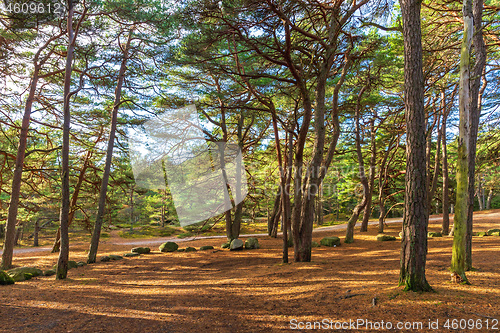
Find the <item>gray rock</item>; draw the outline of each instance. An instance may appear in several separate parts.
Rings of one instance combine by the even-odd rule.
[[[201,252],[202,251],[209,250],[213,250],[214,248],[213,246],[207,245],[208,246],[204,246],[200,247]]]
[[[246,240],[244,245],[245,249],[259,249],[260,247],[259,242],[258,244],[258,239],[254,237],[251,237]]]
[[[341,245],[340,238],[333,236],[329,237],[327,237],[323,238],[320,242],[321,245],[329,247],[339,246]]]
[[[80,261],[81,262],[77,262],[77,266],[80,267],[86,266],[87,264],[87,263]]]
[[[238,239],[233,239],[230,244],[230,250],[233,251],[238,250],[242,250],[244,246],[244,244],[242,240]]]
[[[390,235],[380,234],[376,237],[377,241],[392,241],[396,240],[396,237]]]
[[[124,257],[135,257],[140,256],[140,254],[136,252],[132,252],[128,253],[126,253],[125,252]]]
[[[123,259],[123,257],[118,255],[112,255],[114,254],[108,256],[111,258],[109,259],[114,260],[119,260]]]
[[[131,249],[131,252],[133,252],[141,254],[149,254],[151,250],[149,249],[151,248],[145,247],[136,247]]]
[[[178,248],[178,244],[174,242],[168,242],[161,244],[159,247],[160,252],[175,252]]]

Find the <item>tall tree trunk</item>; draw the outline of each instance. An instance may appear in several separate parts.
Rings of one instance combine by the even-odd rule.
[[[472,241],[473,219],[473,198],[470,194],[474,192],[475,165],[479,120],[481,111],[482,95],[486,87],[486,78],[481,87],[481,80],[486,62],[486,49],[483,37],[482,25],[483,7],[483,0],[474,0],[472,12],[474,25],[473,31],[477,32],[472,35],[472,41],[475,52],[475,62],[472,73],[473,76],[470,85],[470,114],[471,128],[470,133],[469,168],[468,172],[469,188],[469,204],[467,214],[466,261],[465,266],[467,271],[472,269]]]
[[[442,228],[442,235],[449,235],[449,212],[450,208],[449,201],[449,184],[448,165],[447,148],[446,135],[446,131],[447,119],[448,113],[446,109],[446,103],[445,92],[444,89],[441,93],[441,99],[443,111],[442,130],[442,173],[443,177],[442,202],[443,215]]]
[[[370,127],[371,133],[370,137],[371,143],[371,153],[370,166],[369,187],[369,191],[366,204],[364,209],[362,225],[361,226],[360,232],[368,232],[368,224],[372,209],[372,200],[374,185],[375,178],[376,158],[376,142],[375,140],[376,136],[374,124],[374,119],[372,119],[370,123]]]
[[[420,18],[421,0],[400,0],[403,21],[405,94],[405,115],[407,127],[406,170],[405,210],[403,224],[403,232],[401,254],[401,264],[399,284],[404,286],[404,290],[419,291],[428,291],[432,290],[426,279],[425,272],[427,249],[428,201],[427,196],[426,171],[426,139],[424,97],[424,80],[422,66],[422,52]]]
[[[491,209],[491,202],[493,195],[493,190],[494,189],[490,188],[486,203],[486,209],[489,210]]]
[[[429,200],[429,211],[433,200],[434,194],[437,188],[437,183],[439,171],[439,167],[441,151],[441,146],[442,128],[439,128],[439,118],[437,124],[438,128],[437,145],[436,149],[435,160],[432,179],[430,183],[429,190],[428,198]],[[436,214],[438,214],[437,208],[436,210]]]
[[[108,143],[106,155],[106,159],[101,186],[99,198],[98,211],[90,246],[87,262],[90,263],[95,263],[97,254],[101,230],[104,215],[106,200],[106,195],[110,174],[117,122],[118,112],[121,102],[121,96],[122,90],[130,48],[134,28],[132,27],[128,37],[126,45],[123,49],[123,57],[119,72],[117,85],[115,91],[115,95]]]
[[[275,238],[277,237],[278,222],[280,218],[281,214],[281,188],[280,188],[275,196],[273,209],[271,213],[271,215],[268,220],[268,235]]]
[[[67,0],[68,12],[67,24],[68,38],[68,45],[66,61],[64,84],[63,123],[62,159],[61,191],[62,189],[61,200],[60,223],[60,240],[61,246],[59,254],[56,272],[56,279],[65,279],[67,275],[69,252],[69,241],[68,228],[70,204],[69,173],[69,152],[70,114],[71,80],[73,56],[75,44],[76,35],[73,30],[73,19],[74,9],[72,0]]]
[[[459,109],[460,114],[459,127],[459,133],[457,157],[457,170],[456,211],[454,217],[454,237],[452,253],[451,270],[451,278],[453,282],[464,283],[468,283],[465,273],[466,266],[467,221],[468,207],[470,202],[469,179],[469,163],[471,130],[470,95],[470,59],[472,38],[474,33],[472,6],[472,0],[464,0],[463,5],[463,14],[464,26],[463,39],[461,49],[460,68]]]
[[[369,187],[368,180],[366,176],[364,161],[361,148],[361,130],[360,125],[361,101],[363,93],[369,88],[369,81],[363,88],[362,88],[357,97],[356,109],[355,118],[355,138],[356,152],[358,160],[359,169],[360,177],[360,181],[363,187],[363,196],[361,202],[355,207],[351,216],[348,222],[346,232],[345,243],[352,243],[353,241],[354,228],[361,212],[364,208],[367,203],[369,194]]]
[[[26,103],[21,128],[14,172],[12,181],[12,185],[10,201],[7,220],[5,227],[5,235],[1,267],[3,269],[11,269],[14,246],[15,244],[16,228],[18,211],[23,169],[27,139],[30,121],[30,117],[38,80],[40,67],[38,63],[38,59],[39,53],[36,54],[35,61],[35,66],[32,78],[30,84],[30,91]]]

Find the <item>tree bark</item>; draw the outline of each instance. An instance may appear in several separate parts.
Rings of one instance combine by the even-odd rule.
[[[441,99],[443,111],[442,128],[442,174],[443,178],[442,201],[443,216],[442,227],[442,235],[449,235],[449,212],[450,208],[449,199],[449,184],[448,165],[447,148],[446,135],[446,131],[447,119],[448,113],[446,109],[446,103],[445,92],[444,89],[441,93]]]
[[[363,187],[363,196],[361,202],[355,207],[351,216],[348,222],[346,232],[345,243],[351,243],[355,240],[353,238],[354,230],[355,226],[361,212],[364,208],[367,203],[369,194],[369,185],[365,170],[364,161],[361,148],[361,130],[360,125],[361,101],[363,93],[369,88],[369,81],[363,88],[362,88],[357,97],[356,109],[355,116],[355,141],[356,151],[358,162],[359,167],[360,181]]]
[[[375,140],[376,136],[374,124],[374,119],[372,119],[370,123],[370,127],[371,133],[370,137],[371,143],[371,153],[370,166],[369,187],[369,191],[366,204],[364,210],[362,223],[361,227],[360,232],[368,232],[368,224],[372,209],[372,200],[374,185],[375,178],[376,158],[376,142]]]
[[[65,279],[67,276],[69,252],[69,241],[68,228],[70,204],[69,173],[69,154],[70,114],[71,80],[73,56],[75,44],[75,35],[73,29],[73,19],[74,9],[72,0],[67,0],[68,12],[67,24],[68,40],[68,46],[66,59],[65,76],[64,80],[63,127],[62,154],[61,197],[60,226],[60,232],[61,246],[58,259],[56,271],[56,279]]]
[[[469,163],[471,130],[470,93],[470,58],[472,38],[474,33],[472,6],[472,0],[463,0],[463,14],[464,26],[463,39],[461,47],[460,68],[459,109],[460,114],[457,159],[457,172],[456,209],[454,217],[454,238],[452,251],[451,272],[451,282],[468,283],[465,273],[466,269],[467,217],[470,199],[469,190]]]
[[[122,90],[130,48],[134,27],[130,31],[126,45],[123,49],[123,57],[119,72],[117,85],[115,91],[115,96],[112,114],[111,124],[106,156],[106,160],[104,169],[99,198],[98,211],[90,246],[87,262],[90,263],[95,263],[97,254],[101,230],[104,215],[106,200],[106,196],[110,173],[115,136],[117,124],[118,111],[121,103],[121,96]]]
[[[491,202],[493,195],[493,190],[494,189],[490,188],[486,203],[486,210],[492,209],[491,208]]]
[[[407,128],[407,144],[406,153],[407,163],[405,176],[406,180],[405,210],[403,224],[403,232],[401,254],[401,263],[399,284],[404,286],[404,290],[419,291],[428,291],[432,290],[426,279],[425,271],[427,248],[428,207],[426,173],[426,137],[424,99],[424,80],[422,66],[422,52],[420,18],[421,1],[415,0],[400,0],[403,23],[404,51],[404,69],[405,83],[404,87],[405,113]]]
[[[15,241],[16,228],[20,194],[24,161],[32,107],[35,96],[36,89],[39,76],[40,65],[38,63],[38,57],[41,50],[40,50],[35,57],[35,66],[32,78],[30,84],[30,91],[26,103],[21,128],[14,172],[12,181],[12,185],[10,201],[7,220],[5,227],[5,235],[1,267],[3,269],[8,269],[12,267],[12,260]]]

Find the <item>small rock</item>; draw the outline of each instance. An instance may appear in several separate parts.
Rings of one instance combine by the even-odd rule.
[[[182,249],[178,249],[177,252],[185,252],[185,250],[183,247]]]
[[[149,254],[151,250],[149,249],[151,248],[145,247],[135,247],[137,248],[133,248],[132,247],[131,252],[135,253],[144,254]]]
[[[10,285],[15,283],[14,279],[9,275],[5,272],[4,271],[0,271],[0,285]]]
[[[495,233],[500,233],[500,229],[490,229],[489,231],[488,229],[488,233],[487,231],[488,235],[492,236],[490,235],[493,235]]]
[[[69,260],[68,263],[68,270],[71,269],[79,267],[76,261],[73,261]]]
[[[480,237],[484,237],[488,236],[488,233],[486,232],[478,232],[474,235]]]
[[[242,240],[238,239],[233,239],[230,244],[230,250],[233,251],[238,250],[242,250],[244,246],[244,244]]]
[[[493,232],[489,235],[494,236],[500,236],[500,231],[496,232]]]
[[[107,262],[111,260],[110,256],[104,256],[100,258],[100,261],[103,262]]]
[[[56,274],[56,270],[52,269],[50,269],[43,272],[44,277],[45,276],[52,276]]]
[[[178,248],[178,244],[174,242],[168,242],[161,244],[159,248],[160,252],[175,252]]]
[[[136,252],[132,252],[128,253],[126,253],[125,252],[124,257],[135,257],[140,256],[140,254]]]
[[[213,250],[214,248],[213,246],[207,245],[208,246],[204,246],[200,247],[201,252],[202,251],[209,250]]]
[[[230,242],[225,242],[227,243],[223,243],[221,246],[221,248],[226,249],[230,247]]]
[[[123,257],[118,255],[109,255],[110,259],[113,260],[119,260],[123,259]]]
[[[197,251],[196,248],[192,247],[187,247],[186,249],[185,247],[185,252],[192,252]]]
[[[87,264],[87,263],[80,261],[81,262],[77,262],[77,266],[80,267],[86,266]]]
[[[396,240],[396,237],[390,235],[380,234],[376,237],[377,241],[392,241]]]
[[[339,246],[341,245],[340,238],[333,236],[331,237],[327,237],[323,238],[320,242],[321,245],[329,247]]]
[[[428,232],[428,238],[431,238],[442,237],[442,234],[439,232]]]
[[[314,241],[312,241],[311,246],[313,248],[320,247],[320,244],[318,242]]]
[[[254,237],[251,237],[246,240],[244,245],[245,249],[259,249],[260,247],[259,242],[258,244],[258,239]]]

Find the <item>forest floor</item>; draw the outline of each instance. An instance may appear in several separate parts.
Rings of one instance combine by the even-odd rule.
[[[290,249],[290,264],[281,264],[281,240],[259,235],[260,249],[229,252],[220,248],[223,239],[216,238],[182,241],[180,247],[213,245],[217,250],[190,252],[160,253],[157,248],[158,239],[151,239],[152,254],[109,262],[102,262],[70,270],[66,280],[57,281],[53,277],[39,277],[13,285],[0,287],[0,332],[284,332],[303,324],[321,322],[322,328],[338,326],[345,322],[343,331],[357,332],[384,331],[390,323],[395,331],[404,331],[396,325],[414,326],[415,331],[429,331],[429,320],[438,326],[435,332],[463,332],[482,323],[482,329],[470,331],[500,331],[500,236],[473,237],[473,259],[475,270],[467,273],[472,285],[460,285],[449,283],[452,237],[430,238],[427,260],[427,279],[436,292],[429,293],[404,292],[398,286],[400,241],[376,242],[376,226],[371,226],[368,233],[355,233],[355,242],[334,248],[326,247],[313,248],[311,263],[293,263],[293,249]],[[36,266],[44,270],[53,267],[58,256],[47,251],[17,253],[13,264],[19,266]],[[100,244],[99,255],[128,253],[132,246],[113,233]],[[474,232],[500,227],[500,210],[476,213],[474,217]],[[85,261],[88,243],[76,242],[71,245],[70,260]],[[314,241],[333,235],[343,239],[345,231],[339,227],[332,230],[321,230],[314,233]],[[385,233],[398,237],[401,226],[400,222],[387,224]],[[428,231],[440,231],[440,219],[432,218]],[[468,329],[452,330],[454,324],[461,326]],[[445,328],[448,319],[449,328]]]

